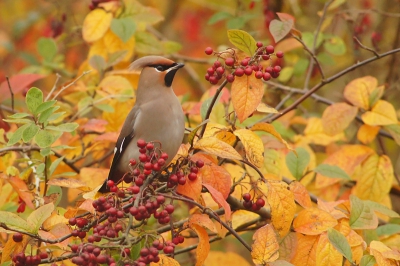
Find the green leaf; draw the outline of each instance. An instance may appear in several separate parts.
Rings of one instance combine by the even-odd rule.
[[[310,49],[312,49],[314,40],[314,34],[310,32],[303,32],[302,35],[302,39],[305,45]],[[316,47],[315,47],[317,50],[322,43],[324,39],[324,35],[321,33],[319,33],[317,39],[316,43]]]
[[[43,163],[39,164],[36,168],[36,172],[39,176],[43,176],[45,168],[45,164]]]
[[[303,76],[306,71],[309,65],[309,60],[303,59],[305,58],[300,58],[295,64],[293,68],[293,74],[296,76]]]
[[[26,128],[30,126],[30,124],[25,124],[17,129],[11,136],[7,144],[7,146],[9,146],[13,145],[19,141],[21,140],[22,136],[23,133]]]
[[[291,30],[294,24],[294,21],[290,19],[284,21],[280,21],[280,20],[275,19],[273,20],[272,20],[269,26],[269,29],[276,43],[283,39]]]
[[[349,261],[351,262],[353,261],[351,248],[345,236],[338,231],[333,228],[329,228],[327,232],[328,239],[330,242],[336,249],[338,251]]]
[[[370,106],[374,106],[383,95],[384,91],[384,88],[385,87],[381,86],[374,89],[369,96],[369,104]]]
[[[27,113],[16,113],[12,115],[9,115],[8,118],[10,118],[17,119],[27,117],[31,115]]]
[[[39,53],[43,58],[46,61],[50,62],[53,60],[57,53],[57,46],[55,42],[52,38],[45,38],[41,37],[37,42],[37,49]]]
[[[378,236],[390,235],[394,235],[400,233],[400,225],[398,224],[384,224],[386,225],[379,226],[376,230]]]
[[[280,82],[285,83],[290,80],[290,79],[293,75],[294,69],[293,67],[283,67],[281,71],[279,76],[278,79]]]
[[[206,126],[206,125],[209,121],[209,119],[205,120],[200,124],[193,129],[188,136],[188,138],[187,142],[190,143],[191,146],[193,146],[193,142],[197,133],[198,130],[204,126]]]
[[[365,200],[365,204],[367,204],[372,210],[388,216],[391,218],[395,218],[399,217],[399,214],[385,206],[379,203],[369,200]]]
[[[365,255],[361,258],[359,266],[372,266],[376,265],[376,261],[374,256],[370,255]]]
[[[49,203],[47,204],[42,206],[35,210],[28,216],[27,221],[30,226],[30,232],[34,234],[36,234],[39,230],[45,220],[50,217],[50,216],[54,209],[54,205],[53,203]]]
[[[182,45],[180,43],[172,41],[163,41],[162,43],[163,49],[165,54],[172,54],[177,52],[181,50],[182,49]]]
[[[107,63],[107,67],[106,68],[113,66],[117,64],[121,61],[122,61],[128,51],[126,50],[121,50],[123,51],[118,51],[111,54],[109,54]]]
[[[296,179],[296,180],[300,180],[303,175],[310,160],[310,156],[308,152],[303,148],[299,146],[296,150],[297,156],[296,155],[293,151],[290,151],[286,156],[286,164],[288,168],[291,173]]]
[[[216,23],[225,19],[233,17],[231,16],[233,15],[227,12],[221,11],[216,13],[208,20],[207,24],[210,25],[212,25]]]
[[[400,124],[392,124],[394,125],[389,125],[383,127],[390,133],[390,134],[398,145],[400,145]]]
[[[101,72],[105,70],[107,65],[104,58],[102,56],[98,55],[93,55],[89,60],[89,65],[95,69],[99,72]]]
[[[130,17],[124,17],[122,18],[113,18],[111,22],[110,28],[112,32],[118,36],[123,42],[126,42],[132,37],[136,30],[136,24],[132,18]]]
[[[314,170],[314,172],[318,173],[324,176],[332,178],[340,178],[348,180],[350,180],[350,178],[348,174],[342,169],[339,167],[335,165],[323,164],[319,164]]]
[[[53,143],[54,139],[53,135],[48,131],[46,130],[42,130],[42,129],[36,134],[35,139],[36,142],[40,148],[44,148],[48,147]]]
[[[57,112],[59,113],[55,113],[50,116],[47,120],[48,122],[56,120],[65,114],[67,112]]]
[[[378,220],[377,217],[372,209],[360,199],[353,195],[350,195],[350,199],[351,209],[349,223],[351,228],[354,229],[373,229],[377,228],[378,224]]]
[[[321,63],[319,64],[330,66],[335,64],[335,62],[331,55],[329,55],[329,54],[325,52],[322,52],[317,55],[317,60]]]
[[[57,199],[54,203],[55,206],[58,206],[59,202],[61,201],[63,197],[62,196],[63,192],[62,194],[62,188],[59,186],[51,186],[53,185],[49,186],[47,191],[46,192],[46,196],[48,196],[52,194],[58,194],[58,198]]]
[[[228,19],[226,24],[228,29],[234,29],[243,28],[245,25],[247,21],[244,17],[235,17],[230,19]]]
[[[79,124],[75,123],[66,123],[56,126],[47,126],[46,129],[50,130],[66,132],[71,132],[78,128]]]
[[[346,46],[344,42],[340,37],[336,36],[331,36],[329,39],[325,40],[324,45],[325,50],[330,53],[334,55],[341,55],[345,54],[346,50]]]
[[[163,48],[161,42],[153,35],[147,32],[141,31],[139,31],[135,33],[136,43],[135,48],[138,53],[145,54],[151,54],[158,55],[163,53]]]
[[[35,115],[37,114],[36,111],[37,107],[43,102],[43,94],[41,90],[35,87],[33,87],[29,89],[26,95],[26,104],[30,112]]]
[[[252,36],[248,33],[242,30],[228,30],[228,37],[229,41],[239,49],[249,55],[253,55],[256,50],[256,42]]]
[[[56,103],[56,100],[50,100],[52,101],[48,101],[44,102],[37,107],[36,112],[38,114],[39,114],[48,109]]]
[[[202,119],[203,120],[204,120],[207,113],[207,111],[211,104],[213,97],[211,97],[207,99],[202,103],[200,110],[200,112]],[[215,103],[218,103],[222,94],[220,94],[216,100]]]
[[[16,214],[11,212],[1,211],[0,212],[0,223],[7,225],[7,227],[13,230],[16,230],[24,232],[31,232],[31,230],[30,226],[27,222],[27,221],[23,219]]]
[[[115,110],[111,105],[107,104],[96,104],[94,107],[99,109],[103,111],[113,113]]]
[[[52,148],[48,147],[40,150],[40,154],[45,157],[46,156],[52,155],[54,154],[51,149]]]
[[[60,163],[63,161],[64,157],[63,155],[62,157],[58,158],[54,161],[51,164],[49,168],[49,176],[53,176],[52,175]]]
[[[33,123],[31,123],[24,131],[22,135],[22,138],[24,142],[28,142],[33,139],[39,130],[40,129],[39,126]]]
[[[44,123],[50,121],[50,119],[49,119],[53,114],[53,113],[61,107],[57,106],[53,106],[55,107],[51,107],[47,109],[41,113],[40,112],[39,121],[40,123]]]
[[[3,119],[3,121],[10,123],[21,124],[32,123],[32,120],[28,119],[20,118],[22,119]]]

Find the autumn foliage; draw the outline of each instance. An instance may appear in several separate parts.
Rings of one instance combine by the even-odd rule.
[[[381,34],[383,19],[399,22],[400,10],[383,10],[380,1],[361,0],[295,1],[289,5],[276,1],[151,1],[125,0],[93,1],[89,3],[62,3],[56,16],[57,4],[52,2],[45,5],[53,14],[43,11],[36,20],[24,9],[20,9],[21,21],[0,12],[2,24],[15,25],[14,29],[0,28],[0,94],[0,256],[2,265],[207,265],[400,265],[399,164],[400,127],[395,75],[398,61],[399,43],[391,39],[390,28]],[[157,54],[186,64],[173,83],[186,117],[186,134],[178,153],[169,166],[163,169],[162,142],[139,143],[144,158],[131,158],[132,175],[127,175],[120,184],[109,183],[110,193],[103,195],[97,192],[107,177],[116,140],[126,116],[134,104],[139,75],[128,70],[130,63],[137,57]],[[14,11],[17,4],[6,0],[2,5]],[[26,1],[26,8],[40,8]]]

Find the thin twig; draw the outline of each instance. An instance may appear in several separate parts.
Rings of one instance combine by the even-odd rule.
[[[11,95],[12,112],[14,112],[14,95],[10,82],[9,78],[7,75],[6,79],[8,83],[8,87]]]
[[[49,100],[51,95],[53,94],[57,87],[57,85],[59,81],[59,80],[61,77],[62,76],[57,73],[56,74],[56,80],[51,90],[47,96],[46,95],[45,101],[48,101]]]
[[[360,40],[355,36],[353,36],[353,38],[361,48],[362,48],[373,53],[376,57],[380,57],[380,55],[373,49],[366,46],[362,44]]]
[[[65,86],[63,86],[60,90],[53,98],[54,101],[63,91],[64,91],[73,85],[75,85],[77,81],[83,77],[84,76],[90,73],[93,70],[87,70],[89,71],[85,71],[78,77],[69,84]]]

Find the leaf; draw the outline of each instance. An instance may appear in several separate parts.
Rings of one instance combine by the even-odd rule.
[[[76,129],[78,128],[79,124],[72,122],[74,123],[66,123],[56,126],[47,126],[46,129],[51,130],[65,132],[72,132]]]
[[[365,255],[361,258],[360,265],[361,266],[372,266],[376,265],[376,261],[374,256],[370,255]]]
[[[336,165],[322,164],[321,164],[317,166],[313,171],[327,177],[334,178],[339,178],[343,179],[350,180],[350,178],[348,174],[342,169]]]
[[[400,145],[400,124],[394,124],[392,125],[388,125],[384,127],[391,135],[397,144]]]
[[[351,262],[353,261],[351,248],[345,236],[333,228],[329,228],[327,232],[327,236],[329,240],[329,241],[336,249],[338,251],[348,260]]]
[[[31,228],[27,221],[18,216],[17,214],[9,212],[4,211],[0,211],[0,223],[5,224],[8,228],[12,230],[16,230],[24,232],[31,232]]]
[[[310,235],[316,235],[320,234],[337,225],[338,221],[328,213],[324,211],[314,207],[302,210],[294,220],[293,223],[293,227],[295,231],[303,234]]]
[[[380,86],[372,90],[372,91],[369,96],[369,104],[370,106],[374,106],[383,95],[385,87],[386,86]]]
[[[136,25],[134,21],[131,17],[123,17],[121,18],[114,18],[112,19],[110,27],[112,32],[116,35],[124,42],[126,42],[132,37],[136,30]]]
[[[113,16],[111,12],[107,12],[103,9],[94,9],[86,16],[83,22],[82,31],[83,39],[87,42],[93,42],[98,40],[103,37],[109,28],[110,27]]]
[[[228,13],[229,12],[220,11],[211,16],[207,23],[208,25],[212,25],[218,22],[232,17],[232,14]]]
[[[15,114],[7,116],[9,118],[16,119],[28,117],[31,115],[27,113],[15,113]]]
[[[282,21],[274,19],[270,22],[269,29],[269,30],[274,39],[275,43],[279,42],[281,40],[290,32],[293,27],[294,23],[294,21],[290,19],[283,21]]]
[[[63,155],[62,157],[58,158],[54,161],[51,164],[49,168],[49,176],[53,176],[52,175],[56,169],[59,164],[63,161],[64,157]]]
[[[101,72],[105,70],[107,66],[107,65],[104,58],[102,56],[98,55],[95,55],[91,56],[88,62],[90,66],[99,72]]]
[[[31,228],[30,232],[36,234],[39,230],[45,220],[50,216],[54,209],[54,205],[53,203],[49,203],[49,204],[44,205],[35,210],[28,216],[27,221]]]
[[[227,31],[229,41],[234,45],[240,50],[244,52],[248,55],[252,56],[256,50],[257,46],[256,47],[256,42],[252,36],[248,33],[242,30],[234,30],[232,29]]]
[[[57,46],[53,38],[47,38],[41,37],[37,42],[37,49],[39,53],[43,58],[44,60],[49,62],[53,61],[53,60],[57,53]]]
[[[152,262],[150,265],[153,266],[180,266],[179,262],[175,260],[175,259],[168,256],[164,254],[159,254],[160,261],[157,263]]]
[[[400,225],[398,224],[387,224],[379,226],[376,230],[376,232],[379,237],[387,235],[387,236],[394,235],[400,233]]]
[[[203,121],[205,119],[207,112],[213,100],[213,97],[211,97],[207,99],[201,104],[200,111],[200,113]],[[217,98],[215,102],[216,103],[218,103],[222,95],[221,93]]]
[[[310,197],[310,196],[306,188],[300,182],[296,181],[292,181],[289,185],[290,191],[292,191],[295,200],[298,204],[304,208],[307,208],[312,207],[312,203]]]
[[[267,184],[268,190],[266,197],[271,210],[271,217],[272,223],[274,227],[278,232],[278,234],[282,237],[288,233],[290,229],[292,221],[294,217],[296,210],[296,205],[294,201],[294,196],[292,192],[288,188],[287,184],[280,181],[267,180]]]
[[[235,252],[232,252],[211,250],[206,260],[205,261],[204,265],[210,266],[227,265],[235,265],[246,266],[250,266],[250,264],[242,255]]]
[[[79,189],[85,191],[90,190],[85,182],[81,181],[77,179],[61,177],[59,178],[53,178],[49,181],[47,183],[48,185],[64,187],[70,188],[74,188]]]
[[[368,111],[361,115],[361,117],[364,123],[371,126],[387,125],[396,124],[398,123],[397,114],[396,116],[396,111],[391,103],[388,102],[383,100],[379,100],[376,104],[371,110],[372,111]]]
[[[367,200],[363,202],[368,205],[373,211],[378,212],[385,215],[390,217],[391,218],[398,218],[399,216],[400,215],[396,212],[381,204],[370,200]]]
[[[260,169],[263,165],[264,161],[264,145],[260,137],[250,130],[246,129],[239,129],[234,131],[234,134],[239,138],[243,145],[246,153],[246,158],[253,164]]]
[[[359,129],[357,133],[357,139],[363,143],[363,144],[367,144],[371,143],[379,132],[380,128],[379,126],[372,126],[365,124],[363,124]]]
[[[12,176],[7,179],[7,180],[10,184],[14,190],[18,195],[26,204],[28,207],[34,209],[35,207],[33,203],[34,199],[33,193],[29,191],[29,190],[26,184],[22,179],[17,176]]]
[[[297,266],[299,265],[304,266],[318,265],[316,263],[316,252],[318,245],[319,236],[314,236],[304,235],[297,233],[296,236],[297,240],[297,244],[295,253],[293,258],[290,262]]]
[[[190,228],[195,231],[199,238],[199,242],[197,247],[196,250],[196,266],[202,266],[210,250],[209,236],[208,235],[206,230],[202,227],[196,224],[190,224]]]
[[[206,126],[206,125],[209,121],[209,119],[208,119],[204,121],[198,125],[189,133],[188,138],[188,144],[189,142],[192,147],[193,145],[193,141],[194,143],[195,137],[198,135],[196,135],[199,129],[200,129],[204,126]]]
[[[39,114],[50,108],[52,106],[58,101],[54,100],[50,100],[52,101],[47,101],[42,103],[37,107],[36,112],[38,114]]]
[[[52,134],[49,131],[40,129],[38,133],[37,133],[35,137],[35,141],[38,145],[40,148],[44,148],[48,147],[54,142],[54,138]]]
[[[331,36],[331,37],[325,40],[324,45],[323,45],[326,51],[332,54],[337,56],[344,55],[346,52],[346,45],[343,40],[338,36]]]
[[[358,229],[373,229],[377,228],[378,224],[378,220],[372,209],[360,199],[353,195],[350,195],[350,203],[351,207],[349,225],[350,223],[351,228],[355,230]]]
[[[299,147],[295,149],[296,153],[296,154],[292,151],[289,152],[286,156],[286,164],[288,168],[291,173],[296,179],[296,180],[300,180],[304,173],[304,172],[310,161],[310,156],[308,152],[304,148],[300,147]]]
[[[206,229],[208,229],[213,232],[217,232],[216,226],[215,225],[212,220],[211,220],[207,214],[196,214],[198,213],[191,215],[188,221],[189,226],[191,227],[192,223],[193,224],[199,225]]]
[[[54,112],[60,108],[59,106],[53,106],[55,107],[51,107],[41,113],[40,112],[39,121],[41,123],[43,123],[51,121],[50,118],[54,113]],[[57,114],[61,114],[63,113],[59,113]]]
[[[393,167],[391,161],[389,157],[385,155],[380,156],[376,154],[373,154],[366,159],[362,166],[357,183],[354,189],[354,195],[361,199],[368,199],[377,202],[382,202],[385,197],[389,192],[391,188],[394,177]]]
[[[250,128],[253,131],[262,131],[266,132],[270,134],[276,138],[282,143],[287,147],[285,148],[292,150],[292,149],[289,145],[275,129],[273,125],[266,123],[258,123],[256,124]]]
[[[22,125],[22,126],[18,128],[15,132],[14,131],[11,136],[8,141],[7,146],[15,145],[14,144],[21,140],[23,132],[24,132],[26,128],[27,128],[31,125],[30,123],[28,124]]]
[[[190,198],[198,202],[200,199],[200,197],[202,189],[202,182],[201,178],[198,177],[197,179],[193,181],[189,180],[184,184],[186,185],[179,185],[176,190],[176,192],[180,194]]]
[[[204,151],[210,154],[218,156],[222,158],[236,160],[242,160],[242,157],[240,155],[233,147],[226,143],[214,137],[207,137],[209,138],[204,138],[197,141],[194,146],[195,149],[199,149]]]
[[[28,142],[33,139],[39,130],[40,129],[39,126],[33,123],[27,125],[30,125],[24,130],[22,134],[22,138],[24,142]]]
[[[37,107],[43,102],[43,94],[41,90],[35,87],[33,87],[29,89],[26,95],[26,99],[25,101],[28,109],[31,113],[35,115],[37,114],[36,111]]]
[[[203,184],[203,185],[210,193],[215,202],[219,204],[218,205],[224,209],[225,213],[225,219],[228,221],[232,220],[231,219],[231,210],[230,206],[226,201],[223,195],[213,187],[212,186],[207,184]]]
[[[257,106],[256,110],[259,112],[266,113],[280,113],[274,108],[269,106],[262,102]]]
[[[12,89],[14,94],[20,93],[21,91],[25,89],[31,84],[36,81],[45,77],[47,75],[37,74],[18,74],[13,76],[9,79],[10,83]],[[0,97],[0,102],[7,99],[11,97],[7,80],[6,80],[1,83],[0,88],[0,95],[2,95],[2,97]]]
[[[338,102],[340,103],[335,103],[329,106],[324,110],[321,121],[322,121],[322,125],[324,130],[327,134],[332,136],[340,133],[346,129],[356,116],[358,111],[358,108],[343,102]]]
[[[136,47],[135,48],[138,53],[145,54],[155,54],[155,55],[164,53],[163,52],[163,48],[161,42],[153,35],[149,33],[141,31],[137,31],[135,34],[136,43]]]
[[[352,104],[357,107],[361,108],[365,110],[369,110],[371,106],[369,104],[369,97],[372,92],[377,86],[378,82],[376,78],[371,76],[366,76],[361,78],[355,79],[346,85],[344,92],[344,97]]]
[[[371,241],[370,246],[370,254],[374,256],[376,260],[378,265],[396,265],[398,264],[394,262],[391,260],[396,260],[396,261],[400,260],[400,252],[397,250],[393,250],[380,241]]]
[[[279,244],[276,235],[275,231],[272,225],[268,224],[256,230],[253,236],[254,241],[252,245],[251,255],[254,263],[258,265],[265,265],[269,262],[276,261],[279,257]]]
[[[332,245],[328,239],[327,234],[326,235],[325,233],[320,235],[316,251],[316,264],[319,266],[342,265],[343,258],[336,248]]]
[[[240,122],[242,122],[252,114],[256,109],[260,103],[264,94],[264,87],[262,81],[258,79],[253,75],[249,76],[245,75],[241,77],[236,77],[235,81],[232,85],[231,90],[232,103],[235,111]]]

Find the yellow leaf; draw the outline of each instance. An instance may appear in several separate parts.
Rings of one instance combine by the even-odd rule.
[[[122,60],[123,61],[129,61],[133,55],[135,46],[135,36],[133,35],[128,41],[124,42],[116,35],[110,30],[109,30],[105,33],[104,38],[104,44],[109,54],[112,54],[116,52],[122,51],[126,51],[126,53]]]
[[[44,205],[35,210],[28,216],[27,220],[28,224],[30,227],[30,232],[34,234],[36,234],[43,223],[47,218],[49,218],[55,207],[53,203],[49,203],[49,204]]]
[[[268,224],[256,230],[253,236],[253,241],[251,255],[254,263],[264,265],[270,262],[277,260],[279,256],[279,243],[278,243],[275,231],[272,225]]]
[[[152,262],[150,265],[153,266],[180,266],[180,264],[175,259],[163,254],[159,254],[160,261],[157,263]]]
[[[307,190],[301,183],[297,181],[294,181],[289,184],[289,187],[292,192],[297,203],[304,208],[307,208],[312,207],[312,203],[309,195]]]
[[[302,140],[307,143],[311,143],[325,146],[333,142],[340,140],[345,140],[345,137],[343,132],[340,133],[333,136],[327,135],[324,130],[322,125],[322,121],[320,118],[312,117],[308,119],[308,120],[306,128],[304,130],[304,135],[305,135]]]
[[[357,139],[363,143],[364,144],[368,144],[372,142],[374,140],[380,129],[380,127],[378,126],[372,126],[365,124],[363,124],[359,129],[357,133]]]
[[[130,82],[125,78],[121,76],[111,75],[106,77],[100,82],[99,86],[101,89],[101,91],[98,90],[97,92],[104,92],[106,93],[102,96],[113,95],[132,95],[133,93],[133,88]]]
[[[13,255],[18,254],[16,253],[24,252],[27,245],[31,238],[30,236],[25,235],[24,234],[21,242],[15,242],[12,237],[11,234],[8,238],[7,242],[2,244],[3,248],[2,249],[1,264],[3,264],[8,261],[11,261]]]
[[[212,251],[210,251],[209,255],[205,261],[204,266],[214,266],[231,265],[250,266],[250,263],[244,258],[237,253],[233,252]]]
[[[279,250],[279,259],[282,260],[291,261],[295,255],[298,244],[297,241],[297,237],[295,232],[289,232],[288,234],[279,240],[280,247]]]
[[[206,130],[203,136],[203,138],[211,137],[215,137],[229,144],[229,145],[233,145],[236,141],[236,139],[235,135],[228,131],[228,130],[225,126],[215,123],[211,122],[207,122]]]
[[[242,225],[259,218],[259,215],[253,212],[248,211],[244,210],[237,210],[239,211],[235,211],[232,216],[232,228],[235,229],[236,229]]]
[[[316,262],[316,251],[318,243],[319,237],[320,236],[315,236],[303,235],[299,233],[296,234],[297,238],[297,242],[298,244],[295,253],[294,257],[291,261],[291,263],[297,266],[312,266],[317,265]]]
[[[257,106],[256,110],[259,112],[266,113],[280,113],[274,108],[269,106],[262,102]]]
[[[342,265],[343,257],[330,242],[328,238],[326,233],[322,234],[321,233],[318,243],[316,253],[316,259],[317,265],[326,266],[331,266]]]
[[[89,168],[83,167],[80,172],[80,176],[79,180],[83,182],[92,190],[100,185],[104,182],[108,175],[109,169],[103,168]]]
[[[288,148],[288,149],[292,150],[292,148],[290,146],[281,136],[275,129],[271,124],[265,123],[258,123],[256,124],[250,128],[253,131],[263,131],[268,133],[272,135],[276,138]]]
[[[345,130],[349,125],[353,121],[357,114],[358,108],[347,104],[348,103],[340,102],[339,103],[335,103],[329,106],[324,110],[321,121],[324,132],[331,136],[338,134]]]
[[[287,184],[281,181],[277,181],[267,180],[267,184],[268,190],[267,195],[267,199],[271,209],[272,224],[279,234],[282,237],[288,233],[296,210],[296,207],[293,194],[288,188]]]
[[[369,101],[369,97],[373,90],[377,87],[378,83],[377,78],[370,76],[366,76],[361,78],[355,79],[348,84],[346,86],[344,90],[344,97],[351,103],[356,106],[365,110],[369,110],[370,108]]]
[[[239,129],[234,131],[234,133],[241,141],[244,147],[246,154],[246,158],[253,164],[258,168],[262,167],[264,160],[264,148],[263,143],[259,136],[257,135],[253,132],[249,130],[245,129]]]
[[[314,207],[302,210],[294,220],[293,223],[293,227],[295,231],[303,234],[310,235],[316,235],[320,234],[324,232],[329,228],[334,227],[338,223],[336,219],[332,217],[329,213]]]
[[[113,17],[111,13],[109,13],[102,9],[95,9],[89,13],[85,18],[83,22],[82,30],[83,38],[86,42],[93,42],[98,40],[103,37],[106,32],[109,28],[111,23],[112,17]]]
[[[112,99],[108,104],[114,108],[114,112],[103,112],[102,117],[102,119],[106,120],[108,123],[106,127],[107,132],[119,132],[120,128],[124,122],[126,118],[126,117],[132,108],[134,103],[134,100],[130,100],[125,102],[120,102],[114,99]]]
[[[363,164],[361,170],[359,174],[359,178],[356,185],[354,189],[354,195],[364,200],[367,199],[380,203],[389,192],[391,188],[394,178],[393,167],[391,161],[389,157],[385,155],[379,156],[376,154],[372,154]]]
[[[245,75],[241,77],[236,77],[236,81],[232,84],[231,91],[232,103],[235,111],[240,122],[243,122],[247,118],[254,112],[261,101],[264,93],[264,86],[261,80],[254,77],[254,75],[249,76]]]
[[[383,100],[379,100],[370,111],[365,112],[361,117],[364,123],[371,126],[387,125],[396,124],[398,121],[396,113],[396,111],[391,103],[388,102]]]
[[[208,138],[204,138],[197,141],[194,146],[195,149],[199,149],[204,151],[210,154],[218,156],[222,158],[237,160],[242,160],[242,157],[240,155],[233,147],[226,143],[214,137],[210,137]]]
[[[90,59],[92,56],[97,55],[101,56],[106,60],[108,57],[107,47],[105,46],[103,37],[90,45],[90,47],[88,55],[88,59]]]
[[[190,224],[190,228],[195,231],[199,238],[199,243],[196,250],[196,256],[197,260],[195,266],[199,266],[203,265],[204,262],[207,257],[210,250],[210,248],[209,237],[206,230],[202,227],[196,224]]]
[[[379,241],[371,241],[370,246],[370,254],[374,256],[376,258],[378,265],[399,265],[393,261],[395,260],[397,261],[400,260],[400,252],[397,250],[393,250],[386,246],[386,245]]]

